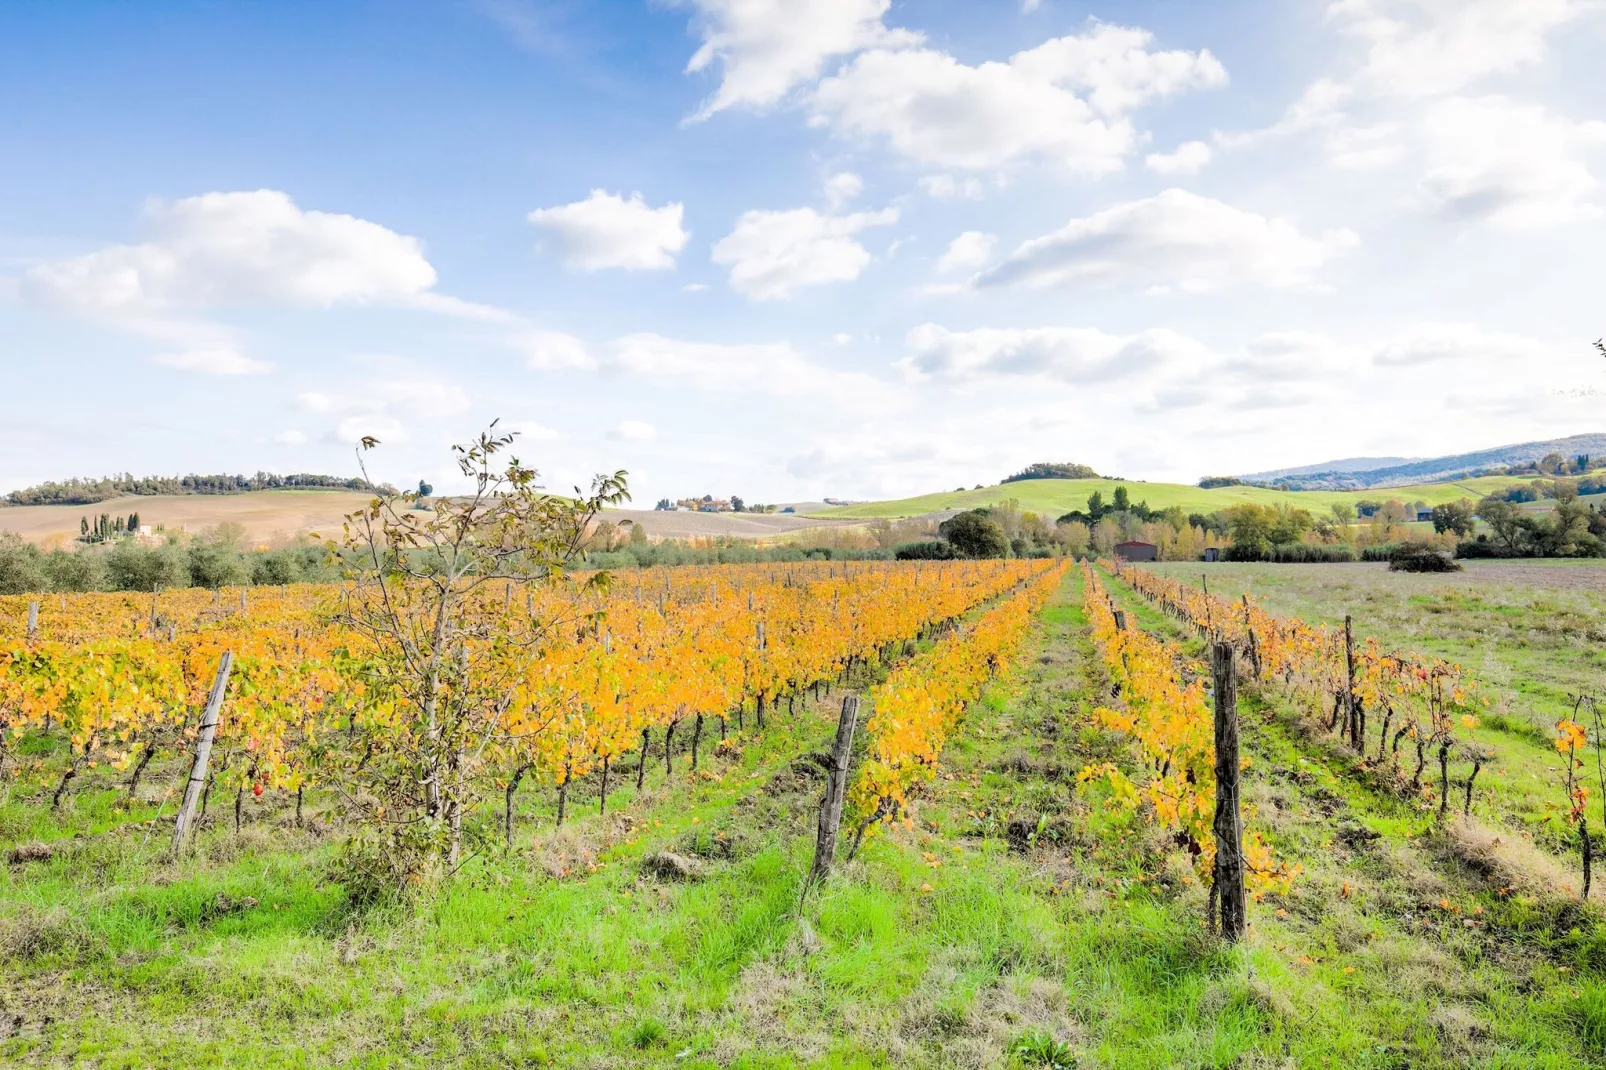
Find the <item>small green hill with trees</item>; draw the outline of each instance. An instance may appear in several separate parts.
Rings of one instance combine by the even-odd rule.
[[[976,489],[933,493],[916,497],[824,509],[808,515],[821,517],[865,519],[897,519],[950,510],[969,510],[1015,500],[1023,510],[1054,517],[1086,508],[1089,497],[1096,492],[1109,502],[1118,488],[1125,487],[1132,501],[1144,501],[1151,509],[1162,510],[1175,506],[1192,513],[1207,514],[1239,504],[1285,505],[1323,511],[1336,504],[1353,506],[1361,502],[1394,499],[1408,504],[1420,501],[1430,507],[1466,498],[1477,501],[1492,493],[1529,482],[1519,477],[1497,476],[1460,481],[1359,491],[1294,491],[1245,485],[1204,488],[1181,484],[1095,478],[1066,479],[1028,478]]]

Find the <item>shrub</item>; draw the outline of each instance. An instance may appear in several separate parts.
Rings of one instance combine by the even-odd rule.
[[[82,550],[75,552],[57,549],[44,557],[43,569],[52,591],[90,592],[106,589],[108,580],[104,556],[98,552]]]
[[[1383,562],[1390,561],[1395,552],[1401,544],[1382,544],[1363,548],[1361,554],[1361,560],[1368,562]]]
[[[37,548],[14,533],[0,531],[0,594],[19,594],[40,592],[46,589],[47,581],[42,565],[43,556]]]
[[[1389,559],[1389,571],[1432,573],[1459,571],[1463,569],[1445,552],[1417,543],[1404,543],[1397,547]]]
[[[1314,544],[1297,543],[1282,545],[1274,545],[1265,560],[1281,563],[1336,563],[1353,562],[1357,559],[1353,548],[1345,544]]]
[[[1001,526],[994,520],[977,510],[958,514],[939,525],[939,533],[953,545],[963,556],[971,558],[996,558],[1005,556],[1009,550],[1009,543]]]
[[[951,543],[940,540],[905,543],[895,548],[893,557],[898,560],[947,560],[959,558],[961,555]]]

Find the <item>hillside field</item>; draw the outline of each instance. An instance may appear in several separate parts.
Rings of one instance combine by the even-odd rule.
[[[1242,503],[1274,505],[1285,504],[1323,512],[1336,503],[1350,504],[1363,499],[1382,501],[1392,498],[1407,503],[1420,500],[1432,505],[1467,498],[1476,501],[1491,492],[1526,480],[1510,477],[1487,477],[1459,482],[1427,484],[1359,492],[1343,491],[1291,492],[1244,486],[1204,489],[1188,485],[1102,479],[1054,480],[1029,480],[971,490],[936,493],[912,498],[822,509],[810,515],[828,518],[895,519],[948,510],[962,510],[992,505],[1012,499],[1018,500],[1022,509],[1052,517],[1084,507],[1093,492],[1101,492],[1107,504],[1118,486],[1126,486],[1133,502],[1146,501],[1151,508],[1162,509],[1176,505],[1190,512],[1208,513]]]
[[[234,495],[131,496],[88,505],[15,506],[0,508],[0,531],[13,531],[39,545],[69,545],[78,534],[80,519],[105,513],[115,516],[139,513],[143,525],[164,525],[169,532],[198,532],[225,522],[241,525],[247,544],[277,546],[308,533],[339,539],[344,516],[367,505],[373,495],[349,490],[258,490]],[[768,540],[808,530],[841,525],[842,521],[791,514],[712,514],[642,510],[608,510],[602,518],[617,524],[626,520],[642,525],[651,539],[679,539],[721,537]]]

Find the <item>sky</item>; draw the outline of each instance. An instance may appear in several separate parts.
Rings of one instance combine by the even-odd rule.
[[[424,0],[243,3],[8,0],[0,25],[0,491],[67,476],[233,471],[355,473],[354,442],[372,434],[374,478],[456,487],[449,447],[497,420],[556,491],[623,467],[638,503],[707,493],[764,502],[893,497],[993,482],[1033,461],[1076,461],[1121,478],[1182,481],[1360,455],[1428,456],[1605,429],[1606,359],[1590,345],[1606,328],[1606,2],[1579,0]]]

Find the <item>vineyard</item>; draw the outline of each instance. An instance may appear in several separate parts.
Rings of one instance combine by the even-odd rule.
[[[479,592],[468,627],[477,638],[463,656],[489,669],[500,686],[483,700],[493,714],[463,746],[477,757],[456,774],[515,786],[524,776],[559,787],[600,769],[604,810],[611,764],[633,750],[642,773],[656,730],[667,762],[676,728],[688,726],[694,770],[705,729],[765,725],[766,712],[861,667],[892,660],[910,643],[1036,576],[1025,598],[1042,601],[1047,565],[983,562],[942,566],[799,565],[780,572],[761,565],[645,571],[599,595],[584,586],[504,586],[500,592]],[[303,791],[411,743],[396,727],[396,707],[409,701],[374,664],[371,643],[350,611],[351,592],[337,586],[280,588],[252,601],[248,591],[174,591],[141,599],[115,594],[0,600],[0,717],[13,736],[30,731],[59,734],[72,756],[50,796],[58,808],[78,773],[102,763],[130,772],[130,794],[151,760],[193,748],[201,709],[228,653],[227,689],[207,781],[235,795]],[[939,664],[960,706],[999,665],[1001,652],[1025,627],[1025,601],[1007,617],[990,614],[965,642],[944,641],[938,658],[982,657],[980,678],[974,664]],[[913,754],[894,753],[901,706],[894,700],[882,718],[887,764],[901,770],[935,758],[931,724]]]
[[[684,567],[479,583],[464,593],[452,642],[430,646],[423,581],[0,599],[0,717],[5,723],[0,821],[10,859],[0,871],[0,1057],[18,1064],[708,1066],[1593,1065],[1606,1057],[1606,937],[1577,888],[1579,811],[1594,806],[1589,707],[1538,740],[1499,731],[1498,693],[1453,661],[1346,628],[1270,612],[1258,601],[1112,562],[974,561]],[[372,851],[418,835],[447,861],[444,877],[384,892]],[[384,620],[421,628],[416,648],[452,651],[422,690]],[[1240,859],[1247,925],[1228,927],[1222,855]],[[1222,670],[1235,674],[1238,739],[1220,756]],[[821,869],[815,830],[829,819],[834,868]],[[184,836],[173,824],[192,791],[198,807]]]

